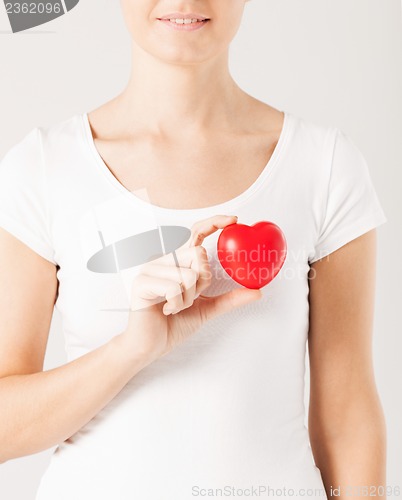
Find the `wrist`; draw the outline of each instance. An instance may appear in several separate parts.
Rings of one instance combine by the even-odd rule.
[[[142,349],[137,345],[133,345],[132,335],[131,332],[124,331],[114,337],[110,341],[118,352],[119,358],[122,362],[126,361],[133,371],[133,375],[156,360],[159,356],[155,353]]]

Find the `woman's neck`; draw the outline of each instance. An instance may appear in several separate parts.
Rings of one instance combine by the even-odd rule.
[[[232,129],[244,103],[246,95],[238,86],[231,76],[228,67],[228,58],[226,53],[199,64],[174,64],[156,59],[140,49],[133,47],[132,68],[128,84],[117,98],[115,103],[121,125],[124,130],[137,130],[142,124],[146,124],[147,129],[166,136],[180,132],[182,136],[197,134],[207,131]]]

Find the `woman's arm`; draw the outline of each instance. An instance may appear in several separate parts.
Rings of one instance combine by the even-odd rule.
[[[312,264],[310,272],[310,327],[309,331],[310,385],[309,431],[315,462],[321,473],[328,497],[331,497],[331,489],[340,487],[340,499],[362,498],[374,496],[385,498],[378,486],[386,484],[386,431],[383,413],[376,387],[372,361],[372,329],[375,289],[376,243],[376,233],[375,229],[350,242],[323,259]],[[354,493],[352,487],[361,489]]]
[[[43,363],[57,289],[56,267],[38,255],[0,227],[0,462],[41,451],[67,439],[87,423],[143,368],[167,353],[200,328],[202,324],[215,316],[262,297],[260,290],[236,289],[213,298],[196,296],[209,286],[212,275],[206,249],[201,246],[204,238],[234,221],[234,216],[219,215],[194,223],[191,237],[186,245],[176,250],[176,260],[169,254],[145,264],[133,282],[129,317],[126,329],[98,348],[62,366],[43,372]]]
[[[57,294],[56,266],[38,255],[0,227],[0,463],[44,450],[67,439],[98,413],[123,387],[137,372],[150,362],[148,357],[128,351],[122,343],[123,336],[118,335],[109,342],[73,361],[51,370],[43,372],[43,364],[54,304]]]

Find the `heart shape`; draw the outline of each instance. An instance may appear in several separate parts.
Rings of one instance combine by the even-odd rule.
[[[261,221],[249,226],[244,224],[234,223],[225,227],[219,236],[217,243],[217,250],[218,258],[224,270],[236,282],[250,289],[260,289],[274,279],[279,272],[285,260],[287,253],[287,243],[283,231],[274,222]]]

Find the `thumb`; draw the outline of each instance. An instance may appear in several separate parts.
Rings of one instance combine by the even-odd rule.
[[[210,297],[199,305],[203,308],[204,317],[208,320],[218,315],[223,314],[235,308],[259,299],[262,298],[262,291],[259,289],[238,288],[224,294],[214,297]]]

